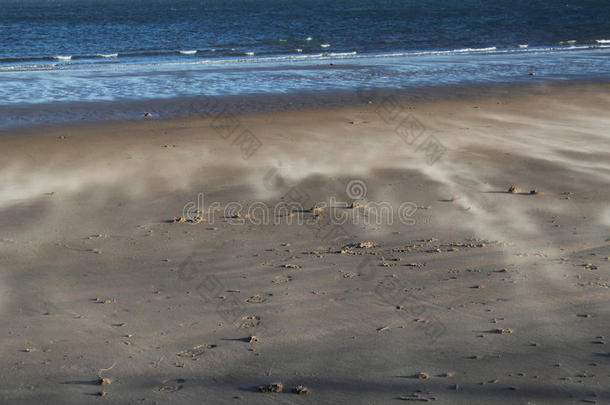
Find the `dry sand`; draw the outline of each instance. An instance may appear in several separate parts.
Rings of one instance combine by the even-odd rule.
[[[543,94],[404,105],[384,96],[363,107],[204,119],[129,122],[4,134],[0,140],[0,404],[294,403],[377,404],[422,400],[441,404],[537,404],[610,403],[610,291],[610,87],[581,85],[551,88]],[[264,209],[280,202],[301,202],[304,209],[273,213],[260,225]],[[202,221],[171,221],[186,216],[182,207],[196,208],[198,198],[203,201]],[[372,214],[382,202],[393,208],[393,221]],[[446,151],[432,163],[430,141],[438,141]],[[255,136],[259,147],[253,152],[245,137]],[[341,226],[330,222],[341,214],[348,220]],[[511,185],[522,191],[509,193]]]

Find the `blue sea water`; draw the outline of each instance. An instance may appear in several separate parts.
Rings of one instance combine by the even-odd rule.
[[[181,97],[220,96],[354,90],[364,86],[400,89],[431,86],[582,79],[609,79],[610,75],[610,0],[555,1],[389,0],[282,1],[278,0],[0,0],[0,119],[7,116],[7,107],[89,102],[166,99]],[[536,72],[535,80],[528,74]]]

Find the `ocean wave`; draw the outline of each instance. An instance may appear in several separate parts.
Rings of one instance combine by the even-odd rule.
[[[177,53],[181,55],[185,55],[217,53],[220,57],[224,56],[228,57],[233,56],[253,56],[256,54],[252,51],[244,52],[238,52],[235,48],[231,48],[231,51],[219,49],[209,48],[208,49],[190,50],[136,50],[129,52],[120,52],[120,58],[124,61],[130,59],[137,63],[135,60],[144,58],[165,57],[171,57]],[[50,60],[59,61],[71,61],[75,63],[78,61],[83,64],[94,63],[86,60],[113,59],[119,57],[119,53],[107,53],[109,54],[97,53],[99,54],[79,55],[58,55],[50,57],[46,56],[38,57],[33,56],[29,57],[12,57],[0,59],[0,66],[3,64],[17,64],[21,63],[20,66],[36,62],[42,62]],[[445,51],[427,51],[432,54],[491,51],[496,49],[494,46],[489,48],[468,48]],[[328,55],[337,56],[346,56],[355,55],[355,52],[335,52]],[[306,51],[302,48],[297,48],[293,51],[300,54]],[[321,44],[321,48],[328,48],[331,44]],[[413,54],[422,54],[420,51]]]
[[[134,61],[112,64],[113,69],[152,66],[161,66],[215,65],[242,63],[259,63],[300,61],[338,59],[363,59],[430,56],[441,56],[479,54],[502,54],[552,52],[603,49],[609,48],[610,44],[589,44],[587,45],[553,46],[549,47],[507,48],[499,49],[495,47],[450,49],[450,50],[412,51],[385,53],[365,53],[361,54],[354,51],[344,52],[327,52],[308,54],[298,52],[286,55],[254,56],[254,52],[229,54],[224,57],[204,59],[175,61],[155,61],[143,62]],[[87,61],[80,64],[74,62],[70,64],[59,63],[33,64],[26,60],[6,59],[0,61],[1,62],[9,61],[13,63],[23,62],[19,65],[0,66],[0,71],[72,70],[95,68],[100,68],[106,66],[102,62],[96,63]],[[121,53],[121,57],[130,56],[167,55],[167,52],[154,52],[150,53],[139,53],[127,54]],[[74,58],[81,60],[88,57],[75,56]]]
[[[464,48],[448,50],[421,51],[415,52],[404,52],[394,53],[378,54],[374,57],[386,57],[419,56],[449,55],[454,54],[481,53],[489,53],[498,51],[496,47],[488,47],[484,48]],[[361,57],[366,57],[366,55],[361,55]]]
[[[325,53],[271,56],[263,56],[243,58],[243,57],[211,59],[205,59],[188,62],[181,61],[171,62],[141,63],[128,63],[117,65],[113,65],[113,68],[122,68],[143,66],[168,66],[191,65],[221,64],[234,63],[241,63],[245,62],[252,63],[295,61],[301,61],[321,59],[377,58],[413,56],[458,54],[472,52],[490,51],[495,49],[495,47],[488,48],[468,48],[455,50],[443,51],[408,52],[385,54],[366,54],[358,55],[356,51],[347,52]],[[11,66],[9,70],[45,70],[58,69],[62,70],[73,69],[71,70],[101,67],[104,65],[67,65],[55,64],[53,65],[38,65],[33,69],[22,66]],[[9,69],[0,67],[0,71]],[[252,56],[247,53],[246,56]]]
[[[457,49],[448,51],[446,52],[455,53],[476,52],[481,52],[498,50],[497,49],[497,47],[493,46],[495,47],[477,48],[467,48]]]
[[[521,44],[517,46],[522,49],[528,48],[529,45],[527,44]]]
[[[357,52],[353,51],[355,52],[332,53],[328,53],[324,56],[339,57],[348,56],[352,56],[357,54]]]
[[[610,40],[608,39],[600,39],[595,41],[598,42],[596,43],[603,44],[610,43]]]

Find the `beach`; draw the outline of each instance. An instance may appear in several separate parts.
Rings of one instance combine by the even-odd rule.
[[[0,402],[9,404],[156,403],[294,403],[379,404],[409,401],[449,404],[540,404],[609,403],[610,355],[607,344],[610,323],[610,189],[610,84],[600,83],[557,82],[449,96],[437,89],[412,98],[408,92],[364,90],[352,95],[353,102],[324,105],[325,94],[294,96],[294,108],[243,109],[209,108],[210,116],[164,119],[162,108],[149,115],[144,102],[138,119],[9,129],[1,131],[0,272]],[[279,382],[283,392],[259,392]]]

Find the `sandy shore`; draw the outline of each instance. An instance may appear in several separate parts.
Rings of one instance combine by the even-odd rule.
[[[561,404],[610,402],[610,352],[606,344],[610,327],[610,132],[610,86],[568,85],[528,94],[411,104],[389,94],[362,93],[367,103],[359,107],[177,120],[153,120],[8,133],[0,137],[0,360],[0,402],[9,404],[156,403],[285,403],[380,404],[414,400],[445,404]],[[283,392],[259,393],[259,386],[282,382]],[[294,393],[296,386],[308,387],[309,396]],[[109,385],[98,385],[100,376],[111,380]]]

